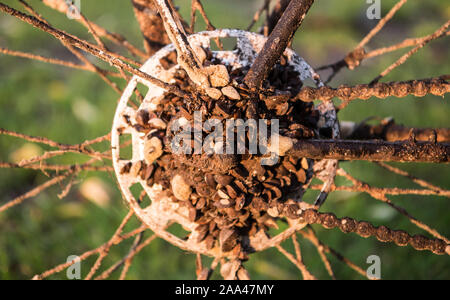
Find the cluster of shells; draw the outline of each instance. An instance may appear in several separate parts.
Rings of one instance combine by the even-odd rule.
[[[133,159],[128,161],[122,160],[115,165],[121,181],[140,182],[151,199],[153,207],[157,204],[162,194],[154,194],[155,189],[163,192],[163,198],[170,203],[165,210],[175,209],[183,212],[187,220],[183,224],[190,233],[186,239],[207,251],[214,250],[242,260],[252,251],[249,241],[262,233],[267,234],[269,228],[277,228],[279,217],[296,218],[297,211],[287,209],[299,201],[312,176],[313,160],[287,155],[295,139],[317,137],[320,114],[313,104],[292,100],[302,85],[301,74],[288,63],[289,57],[283,56],[270,75],[263,88],[257,95],[252,94],[242,83],[249,65],[231,63],[206,46],[196,45],[195,51],[208,75],[209,87],[199,92],[185,72],[175,64],[174,54],[157,57],[161,70],[171,70],[171,82],[190,95],[190,101],[165,91],[157,97],[152,96],[150,102],[144,101],[137,111],[125,106],[118,115],[120,124],[116,129],[119,134],[133,133]],[[277,149],[271,149],[270,143],[266,146],[280,156],[275,165],[265,165],[260,161],[268,155],[264,153],[252,154],[246,149],[245,154],[218,154],[214,152],[195,154],[181,154],[172,152],[172,140],[175,135],[187,134],[191,137],[191,133],[172,132],[172,123],[179,122],[188,123],[196,130],[201,132],[201,141],[191,138],[190,148],[195,149],[195,143],[201,143],[212,130],[201,127],[195,128],[194,112],[201,112],[202,120],[217,119],[225,126],[226,120],[255,118],[267,120],[268,127],[272,119],[279,119],[279,144]],[[247,146],[251,137],[247,127],[245,142]],[[164,212],[153,213],[153,219],[161,218]],[[212,148],[225,147],[225,143],[216,143]],[[245,55],[237,50],[237,56]],[[136,210],[143,204],[138,203]]]

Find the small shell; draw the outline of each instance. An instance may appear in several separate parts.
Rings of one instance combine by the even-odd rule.
[[[297,171],[295,166],[289,161],[288,160],[284,160],[283,163],[282,163],[285,168],[290,172],[295,172]]]
[[[246,196],[242,195],[240,196],[236,199],[235,210],[240,210],[244,207],[245,203],[245,197]]]
[[[243,182],[239,181],[235,181],[236,186],[242,191],[242,192],[247,193],[247,189]]]
[[[229,199],[230,197],[223,191],[219,189],[217,193],[218,193],[219,197],[223,199]]]
[[[204,224],[205,225],[199,225],[196,229],[196,230],[198,233],[197,239],[197,243],[199,243],[205,239],[207,235],[208,231],[208,225]]]
[[[302,158],[301,163],[301,165],[303,169],[308,170],[309,166],[309,164],[307,158]]]
[[[206,200],[205,198],[201,198],[197,201],[196,205],[196,209],[200,210],[204,208],[206,204]]]
[[[221,90],[224,95],[230,99],[235,100],[239,100],[241,99],[240,95],[237,91],[236,89],[231,86],[227,86],[223,88]]]
[[[227,68],[223,65],[212,65],[208,67],[207,66],[206,71],[209,76],[210,82],[213,87],[223,87],[229,84],[230,80],[230,77]]]
[[[217,100],[222,96],[222,92],[219,90],[215,88],[206,88],[205,91],[209,97],[211,97],[213,99]]]
[[[135,118],[137,123],[138,124],[145,127],[147,125],[150,118],[148,110],[142,109],[137,111]]]
[[[304,169],[301,169],[296,172],[297,180],[301,183],[305,183],[307,178],[306,173]]]
[[[220,205],[224,207],[229,207],[231,203],[231,201],[227,199],[221,199],[220,201]]]
[[[162,141],[157,137],[151,137],[150,139],[146,139],[145,143],[144,144],[144,157],[147,164],[151,164],[163,154],[163,148]]]
[[[155,170],[155,165],[151,164],[151,165],[146,166],[145,170],[141,171],[141,179],[145,180],[146,181],[150,179],[152,177]]]
[[[129,173],[132,166],[132,162],[129,162],[123,166],[120,171],[121,176],[123,174],[127,174]]]
[[[220,231],[219,240],[222,250],[222,251],[226,252],[230,251],[234,248],[237,243],[237,239],[238,235],[237,232],[231,229],[224,229]]]
[[[227,193],[230,197],[234,199],[237,198],[238,194],[235,188],[232,187],[234,186],[228,185],[226,187]]]
[[[205,247],[209,250],[213,248],[214,246],[215,240],[213,236],[212,235],[208,235],[205,239],[204,241],[205,243]]]
[[[214,178],[215,176],[213,174],[209,173],[205,175],[205,181],[210,187],[215,189],[217,185],[217,184]]]
[[[285,156],[287,152],[291,149],[292,149],[294,144],[292,139],[288,137],[280,136],[282,135],[275,134],[270,138],[270,142],[268,146],[269,151],[273,152],[271,153],[276,153],[280,156]],[[278,146],[276,142],[272,143],[273,139],[277,140],[278,137]]]
[[[197,218],[197,210],[193,207],[189,207],[188,210],[188,217],[191,222],[194,222]]]
[[[232,183],[234,179],[232,176],[226,175],[214,175],[214,177],[215,181],[223,186],[226,186]]]
[[[180,200],[185,201],[189,200],[192,190],[190,186],[186,183],[182,176],[178,175],[175,175],[172,179],[171,181],[172,191],[175,197]]]

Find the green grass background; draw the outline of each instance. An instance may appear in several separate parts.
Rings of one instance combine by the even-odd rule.
[[[119,193],[113,174],[83,173],[67,197],[61,201],[57,196],[64,186],[57,186],[0,215],[0,279],[26,279],[66,260],[69,255],[75,255],[96,247],[108,240],[127,211]],[[0,127],[32,135],[43,136],[65,143],[78,143],[107,133],[110,129],[118,95],[94,74],[1,55],[0,60]],[[356,46],[359,41],[377,22],[365,18],[366,0],[320,0],[315,3],[294,41],[294,49],[315,67],[336,61]],[[366,257],[374,254],[380,256],[382,264],[382,279],[450,279],[450,258],[381,243],[372,238],[363,239],[352,234],[345,235],[338,231],[315,227],[320,239],[362,267],[367,268]],[[339,114],[340,119],[358,122],[372,116],[386,117],[393,116],[398,123],[419,127],[449,127],[450,108],[445,98],[432,96],[417,98],[411,96],[401,99],[390,98],[383,100],[355,101]],[[409,1],[396,17],[366,48],[371,49],[395,43],[403,38],[421,36],[433,32],[450,17],[450,8],[446,0]],[[159,239],[144,250],[135,260],[129,271],[129,279],[195,279],[194,257]],[[364,194],[338,192],[331,195],[322,209],[340,216],[348,216],[416,234],[423,232],[394,210]],[[73,60],[72,56],[54,39],[46,34],[2,13],[0,17],[0,47],[26,51],[41,55]],[[129,1],[108,0],[82,1],[82,11],[90,19],[114,32],[121,33],[137,46],[143,43]],[[386,80],[405,80],[450,74],[448,38],[434,42],[387,76]],[[450,236],[450,219],[448,198],[433,196],[402,196],[390,198],[396,203],[406,208],[411,214],[446,236]],[[262,1],[242,0],[203,0],[205,8],[216,27],[245,29]],[[292,279],[301,278],[299,271],[275,250],[271,249],[254,255],[246,265],[253,279]],[[0,173],[0,205],[47,180],[45,176],[35,171],[2,169]],[[351,162],[341,164],[351,174],[376,186],[403,187],[416,187],[407,180],[365,162]],[[355,71],[343,70],[332,85],[367,83],[405,52],[401,51],[366,61]],[[450,189],[450,169],[445,165],[417,164],[399,164],[400,167],[445,188]],[[105,184],[111,200],[107,206],[100,206],[84,198],[79,190],[83,180],[98,176]],[[29,0],[54,26],[93,41],[81,25],[45,7],[38,1]],[[314,247],[308,242],[300,239],[305,260],[312,273],[321,278],[329,278]],[[13,138],[0,136],[0,161],[11,161],[11,154],[25,145],[23,141]],[[357,279],[363,278],[332,257],[331,262],[338,278]],[[131,240],[113,248],[104,265],[108,266],[123,257],[130,245]],[[175,1],[183,15],[189,19],[189,1]],[[396,3],[392,0],[382,0],[383,15]],[[82,274],[86,275],[95,258],[91,258],[82,264]],[[51,162],[69,162],[75,157],[71,155]],[[3,2],[16,8],[20,7],[15,0],[8,0]],[[50,278],[57,279],[67,278],[63,272]],[[139,223],[134,221],[125,229],[130,230]],[[199,16],[198,30],[205,28]],[[292,244],[285,242],[286,249],[292,250]],[[307,193],[307,199],[312,199],[315,193]]]

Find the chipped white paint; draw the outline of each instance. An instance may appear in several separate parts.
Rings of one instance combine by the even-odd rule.
[[[156,184],[150,187],[139,177],[134,177],[127,174],[119,174],[122,167],[129,162],[136,162],[145,158],[143,153],[145,135],[139,133],[125,121],[124,115],[129,116],[130,124],[135,124],[136,111],[127,104],[138,83],[145,84],[149,89],[140,108],[154,111],[164,95],[165,90],[134,75],[124,91],[117,108],[113,124],[111,140],[114,170],[125,199],[138,218],[160,237],[184,250],[211,256],[226,256],[230,253],[221,253],[219,249],[207,250],[204,243],[196,243],[198,234],[195,230],[197,224],[189,221],[187,209],[172,201],[168,194],[160,185]],[[250,66],[266,41],[265,37],[254,33],[231,29],[223,29],[210,32],[201,32],[188,37],[189,42],[194,48],[200,46],[206,48],[210,47],[210,40],[216,38],[237,37],[237,49],[230,51],[219,51],[213,52],[214,56],[222,60],[223,64],[230,65],[234,68]],[[176,49],[173,45],[168,45],[156,53],[141,67],[141,71],[145,72],[167,83],[173,82],[173,73],[181,67],[177,65],[166,71],[160,63],[160,59],[166,57]],[[286,49],[285,54],[288,59],[288,64],[298,71],[300,80],[313,79],[318,88],[323,85],[319,77],[304,59],[299,56],[290,49]],[[273,246],[285,236],[289,235],[305,226],[297,221],[288,220],[292,226],[272,239],[253,237],[250,243],[255,250],[261,251]],[[322,117],[324,126],[331,127],[335,138],[339,136],[339,128],[333,103],[326,103],[318,107]],[[319,178],[325,181],[324,192],[334,179],[337,164],[330,160],[322,160],[314,164],[319,174]],[[120,137],[119,132],[132,135],[133,154],[131,160],[120,159]],[[140,184],[144,189],[151,200],[151,204],[145,208],[141,207],[129,189],[136,184]],[[172,222],[178,223],[186,230],[192,233],[187,241],[180,239],[164,229]],[[302,194],[298,194],[291,197],[294,201],[301,201]],[[312,163],[309,169],[312,173]]]

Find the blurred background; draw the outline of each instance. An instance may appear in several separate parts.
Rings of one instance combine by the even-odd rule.
[[[127,211],[117,186],[114,174],[89,172],[81,175],[66,198],[60,200],[57,196],[65,186],[57,186],[0,215],[0,279],[27,279],[65,261],[69,255],[76,255],[97,247],[110,238]],[[118,96],[95,74],[4,55],[0,55],[0,127],[30,135],[43,136],[63,143],[74,144],[106,134],[110,130]],[[295,37],[293,48],[314,67],[336,62],[352,50],[377,21],[365,18],[368,5],[365,0],[322,0],[316,2]],[[352,234],[346,235],[337,230],[315,229],[320,239],[365,269],[369,266],[365,261],[369,255],[378,255],[382,260],[382,279],[450,279],[450,257],[377,242],[374,238],[364,239]],[[397,123],[415,127],[449,127],[450,106],[444,98],[430,95],[423,98],[408,97],[401,99],[355,101],[339,113],[340,120],[359,122],[369,117],[394,117]],[[445,0],[409,1],[365,49],[369,50],[396,43],[408,37],[420,37],[432,33],[450,18],[450,3]],[[195,257],[158,239],[136,257],[127,277],[131,279],[195,279]],[[322,210],[334,212],[338,216],[347,216],[415,234],[424,233],[385,204],[359,193],[335,192],[330,195]],[[73,56],[51,36],[0,12],[0,46],[46,56],[76,61]],[[81,9],[85,16],[113,32],[122,34],[135,45],[143,48],[142,39],[130,1],[106,0],[81,0]],[[450,73],[449,40],[444,38],[432,43],[386,77],[385,81],[420,79]],[[414,216],[446,236],[450,236],[450,219],[448,198],[434,196],[394,196],[392,200],[405,208]],[[263,1],[243,0],[202,0],[206,10],[215,27],[245,29]],[[297,269],[274,249],[253,255],[246,265],[253,279],[294,279],[302,277]],[[0,206],[45,181],[47,177],[39,172],[19,169],[0,169]],[[384,56],[367,60],[355,71],[343,70],[330,85],[368,83],[406,51],[401,50]],[[368,162],[350,162],[341,165],[354,176],[375,186],[409,188],[417,186]],[[0,135],[0,161],[15,162],[43,153],[47,147]],[[443,188],[450,189],[450,168],[445,165],[419,164],[394,164]],[[30,4],[55,26],[85,39],[92,40],[87,31],[78,23],[34,0],[29,0]],[[329,278],[316,250],[308,241],[300,239],[305,262],[318,278]],[[364,278],[330,256],[337,278],[346,279],[360,279]],[[125,256],[130,246],[131,240],[113,248],[103,266],[108,266]],[[174,0],[183,16],[189,21],[190,0]],[[74,158],[85,159],[74,155],[67,155],[50,163],[70,163]],[[397,1],[381,0],[383,16]],[[85,276],[95,257],[82,264],[82,272]],[[16,0],[1,1],[16,8],[21,8]],[[204,23],[199,16],[197,30],[203,30]],[[65,271],[50,278],[65,279]],[[125,230],[132,229],[139,224],[134,220]],[[316,193],[306,193],[306,199],[313,199]],[[285,248],[292,251],[292,246],[288,241]]]

